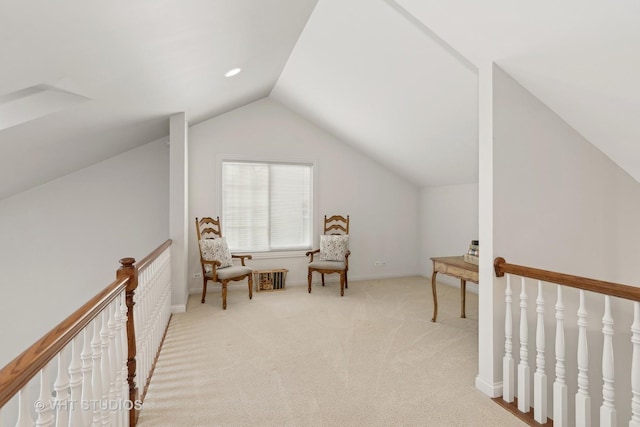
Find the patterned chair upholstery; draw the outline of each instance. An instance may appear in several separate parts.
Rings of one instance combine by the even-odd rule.
[[[314,271],[321,274],[322,286],[325,286],[325,280],[324,275],[329,274],[336,273],[340,275],[340,295],[344,296],[344,289],[348,287],[348,258],[351,252],[348,248],[349,232],[349,216],[334,215],[328,218],[325,214],[324,219],[324,231],[320,239],[320,248],[305,254],[311,258],[308,267],[308,292],[311,293],[312,287],[312,274]]]
[[[203,289],[201,302],[204,303],[207,291],[207,281],[220,282],[222,286],[222,307],[226,310],[227,302],[227,285],[229,281],[239,281],[247,278],[248,282],[249,299],[252,299],[253,277],[253,270],[245,265],[245,259],[252,259],[252,255],[232,255],[229,251],[227,243],[221,232],[221,226],[219,216],[214,219],[209,217],[205,217],[199,220],[195,218],[199,249],[200,251],[200,260],[202,269]],[[232,259],[239,259],[242,265],[235,265]]]

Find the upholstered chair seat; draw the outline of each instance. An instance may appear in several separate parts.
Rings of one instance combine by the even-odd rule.
[[[253,277],[253,270],[245,265],[245,259],[252,259],[252,255],[232,255],[229,250],[226,240],[222,235],[219,216],[215,219],[206,217],[199,220],[196,217],[196,228],[200,253],[200,260],[202,269],[203,289],[201,302],[204,303],[207,291],[207,281],[220,282],[222,286],[222,305],[225,310],[227,306],[227,285],[229,281],[238,281],[247,278],[249,294],[249,299],[252,299]],[[241,266],[233,263],[233,259],[240,259]]]
[[[331,270],[345,270],[346,266],[345,262],[337,261],[316,260],[318,261],[309,262],[308,267],[312,269]]]
[[[217,275],[218,279],[223,280],[229,279],[245,275],[251,274],[254,272],[251,268],[244,266],[238,266],[234,265],[234,266],[218,269],[217,270]]]
[[[324,219],[324,231],[320,239],[320,248],[306,253],[306,256],[310,257],[308,268],[308,292],[311,293],[312,287],[312,273],[317,272],[321,274],[322,287],[325,287],[325,274],[337,273],[340,277],[340,295],[344,296],[344,289],[348,287],[348,271],[349,265],[348,258],[351,252],[348,247],[349,243],[349,216],[344,217],[339,215],[334,215],[329,218],[325,214]]]

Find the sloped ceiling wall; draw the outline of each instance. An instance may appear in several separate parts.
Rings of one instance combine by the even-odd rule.
[[[318,3],[273,91],[272,96],[381,162],[420,186],[477,182],[478,167],[477,74],[472,65],[447,51],[419,22],[413,22],[383,1],[353,0],[346,2],[339,0],[323,0]]]
[[[640,78],[640,1],[620,0],[612,2],[587,2],[576,0],[524,2],[514,2],[507,0],[490,0],[479,2],[467,0],[436,1],[412,0],[395,0],[398,4],[416,17],[460,53],[476,64],[488,61],[494,61],[640,183]]]
[[[85,100],[31,121],[0,130],[0,200],[168,134],[168,116],[184,110],[192,125],[268,95],[272,96],[375,159],[422,186],[476,182],[477,178],[477,93],[474,65],[493,60],[640,182],[640,78],[640,24],[640,3],[630,0],[612,2],[550,1],[527,3],[506,1],[364,0],[154,0],[95,2],[72,0],[29,2],[6,0],[0,4],[0,51],[4,63],[0,71],[0,112],[14,93],[40,84],[79,95]],[[225,79],[224,72],[233,67],[244,68],[238,76]]]
[[[15,126],[0,130],[0,199],[33,187],[164,136],[168,135],[168,116],[186,111],[189,122],[193,124],[267,96],[278,78],[317,0],[139,0],[91,1],[77,0],[37,1],[3,0],[0,4],[0,105],[18,91],[38,85],[45,85],[87,97],[86,101]],[[235,66],[244,70],[234,78],[225,78],[224,73]]]

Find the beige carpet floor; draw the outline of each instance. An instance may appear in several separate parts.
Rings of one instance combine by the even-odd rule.
[[[207,302],[201,305],[198,295],[191,295],[187,312],[173,316],[140,417],[139,426],[520,426],[525,425],[473,387],[477,368],[477,296],[468,292],[466,320],[459,318],[460,290],[446,285],[439,286],[439,317],[437,323],[431,323],[432,297],[427,279],[418,277],[352,282],[341,299],[338,284],[315,285],[311,295],[304,286],[291,286],[283,291],[254,293],[253,300],[249,301],[245,285],[229,289],[228,310],[222,311],[219,287],[210,289]]]

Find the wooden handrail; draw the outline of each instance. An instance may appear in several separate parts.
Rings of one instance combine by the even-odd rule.
[[[121,266],[117,272],[117,279],[100,292],[0,370],[0,408],[10,400],[40,371],[77,335],[107,307],[121,292],[126,292],[126,298],[128,309],[127,333],[128,337],[128,379],[130,387],[130,397],[133,402],[137,399],[137,388],[134,381],[136,364],[135,358],[136,352],[134,330],[133,309],[133,297],[137,283],[137,279],[139,272],[145,269],[167,248],[172,244],[170,239],[162,244],[138,263],[132,258],[124,258],[120,260]]]
[[[534,268],[507,263],[503,257],[497,257],[494,261],[494,269],[497,277],[501,277],[506,273],[534,279],[598,293],[640,302],[640,288],[632,286],[577,276]]]
[[[152,252],[141,260],[136,263],[137,268],[139,274],[146,269],[162,252],[172,244],[172,240],[168,239],[162,244]]]
[[[129,276],[117,279],[54,328],[48,333],[8,364],[0,372],[0,408],[4,405],[19,391],[41,370],[85,327],[110,303],[125,290],[130,280]]]

